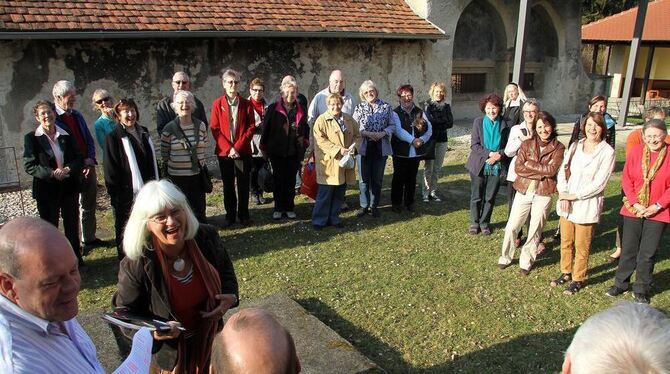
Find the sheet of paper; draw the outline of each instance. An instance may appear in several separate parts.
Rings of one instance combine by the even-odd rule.
[[[124,361],[112,374],[144,374],[149,372],[149,370],[151,359],[151,353],[153,341],[150,330],[146,328],[140,328],[134,336],[131,351],[128,357]]]

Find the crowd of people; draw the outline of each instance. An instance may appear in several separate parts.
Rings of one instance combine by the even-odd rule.
[[[342,71],[333,70],[328,85],[308,103],[293,76],[283,77],[276,101],[265,100],[266,84],[258,77],[250,81],[247,99],[240,92],[241,73],[227,68],[220,74],[224,93],[212,103],[209,119],[200,100],[193,95],[188,74],[178,71],[172,78],[173,94],[160,101],[156,110],[157,143],[152,139],[149,128],[139,125],[139,108],[133,99],[124,98],[115,102],[107,90],[95,90],[91,105],[101,113],[94,125],[95,138],[103,152],[104,178],[114,215],[116,248],[120,264],[117,289],[112,302],[115,309],[168,322],[170,330],[153,332],[155,369],[188,373],[206,372],[212,361],[212,346],[223,327],[222,316],[239,303],[239,291],[233,265],[215,227],[207,224],[205,196],[212,191],[206,163],[210,130],[223,184],[224,227],[253,225],[248,203],[266,204],[266,192],[272,192],[273,220],[297,219],[294,201],[302,164],[313,158],[318,188],[310,221],[315,230],[344,227],[340,212],[348,207],[345,197],[347,185],[359,184],[359,207],[355,216],[380,217],[382,184],[388,156],[392,156],[391,205],[392,212],[415,211],[419,165],[425,163],[420,185],[421,200],[426,203],[444,200],[437,188],[447,150],[448,131],[453,125],[453,116],[445,95],[446,83],[434,82],[429,89],[430,99],[418,106],[414,101],[414,88],[407,83],[396,89],[397,107],[382,100],[374,82],[368,79],[360,85],[358,98],[348,92]],[[471,178],[469,235],[492,235],[491,217],[500,186],[507,184],[508,214],[498,266],[502,271],[512,264],[516,249],[520,247],[519,272],[526,277],[545,248],[543,232],[554,196],[559,217],[560,275],[549,282],[552,287],[564,286],[564,294],[575,294],[585,286],[592,239],[603,210],[604,191],[615,166],[614,120],[606,112],[606,98],[597,95],[588,102],[586,112],[578,119],[567,147],[557,140],[557,120],[512,82],[506,87],[502,98],[493,92],[482,97],[479,107],[483,115],[472,122],[470,154],[465,165]],[[11,237],[0,250],[0,277],[4,277],[2,307],[25,321],[26,313],[15,310],[17,305],[47,323],[26,319],[47,332],[54,321],[54,334],[65,332],[70,341],[58,353],[78,348],[75,372],[99,372],[92,345],[75,320],[80,267],[85,253],[101,242],[95,237],[96,161],[94,140],[81,114],[74,109],[76,91],[72,82],[58,81],[53,89],[54,102],[38,101],[32,111],[39,126],[25,136],[24,166],[33,179],[33,194],[42,220],[18,219],[45,240],[58,244],[56,227],[62,215],[66,244],[59,243],[60,252],[70,247],[74,254],[53,269],[65,284],[49,298],[59,306],[57,313],[19,303],[11,286],[23,258],[15,243],[21,235],[11,222],[0,237]],[[666,156],[670,143],[662,110],[651,108],[642,127],[629,136],[622,180],[622,222],[617,231],[617,250],[608,258],[618,263],[615,282],[606,295],[618,296],[632,289],[635,301],[648,305],[655,259],[663,232],[670,221],[670,161]],[[134,331],[114,329],[120,348],[126,349]],[[272,331],[272,321],[258,314],[247,318]],[[300,371],[294,350],[287,349],[287,367]],[[35,241],[35,261],[54,261],[40,254],[42,242]],[[273,191],[264,191],[260,176],[267,178],[271,170]],[[286,348],[293,344],[290,337],[272,341]],[[223,331],[222,340],[240,333]],[[239,360],[229,352],[220,357]]]

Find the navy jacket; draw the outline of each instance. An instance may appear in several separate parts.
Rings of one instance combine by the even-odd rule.
[[[471,133],[471,151],[465,166],[470,173],[476,175],[480,175],[487,159],[490,151],[499,151],[502,156],[501,160],[502,168],[500,177],[504,181],[508,169],[509,159],[505,154],[504,149],[506,145],[512,123],[503,117],[501,127],[501,143],[498,150],[489,150],[484,147],[483,130],[483,117],[479,117],[474,120]]]

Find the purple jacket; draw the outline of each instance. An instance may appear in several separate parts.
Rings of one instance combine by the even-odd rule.
[[[505,154],[504,149],[507,142],[512,123],[503,117],[501,127],[501,143],[498,150],[489,150],[484,147],[483,130],[483,117],[479,117],[474,120],[471,133],[471,151],[467,161],[465,167],[471,174],[478,175],[482,172],[485,161],[488,159],[488,155],[490,151],[499,151],[502,156],[501,160],[502,168],[500,178],[505,179],[509,163],[509,159]]]

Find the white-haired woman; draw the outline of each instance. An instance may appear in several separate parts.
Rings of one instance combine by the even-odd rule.
[[[272,167],[274,179],[274,189],[273,193],[274,205],[273,219],[280,220],[284,214],[290,219],[295,219],[294,203],[296,174],[309,141],[309,130],[305,109],[297,102],[298,88],[296,81],[292,80],[285,80],[280,87],[281,96],[278,101],[268,106],[264,119],[260,145],[261,149],[269,159]]]
[[[387,157],[392,154],[390,139],[394,131],[395,123],[398,119],[391,105],[378,98],[378,91],[373,81],[367,80],[360,85],[359,92],[361,102],[354,108],[353,117],[359,124],[359,129],[362,140],[359,151],[358,164],[360,174],[359,187],[360,193],[359,197],[360,209],[356,216],[361,217],[368,213],[377,218],[380,214],[378,208],[381,196],[382,184]]]
[[[228,309],[238,304],[238,285],[232,263],[214,227],[200,224],[190,208],[184,195],[168,180],[148,182],[139,192],[125,229],[124,246],[126,257],[120,263],[117,290],[113,298],[113,305],[118,310],[144,317],[168,322],[173,329],[164,333],[153,332],[155,351],[151,364],[156,369],[180,373],[208,372],[211,347],[214,336],[223,326],[222,317]],[[133,332],[124,331],[128,336]]]
[[[94,132],[96,140],[98,144],[104,152],[105,146],[105,139],[108,134],[111,133],[118,124],[115,120],[113,104],[114,99],[106,89],[96,89],[92,96],[92,102],[91,102],[93,109],[100,112],[100,117],[94,122]]]
[[[527,99],[521,88],[516,83],[512,82],[506,86],[503,97],[503,117],[509,121],[511,126],[517,125],[523,121],[523,117],[521,112],[524,104]]]
[[[191,115],[196,107],[195,97],[190,91],[178,91],[175,95],[173,101],[170,105],[177,115],[175,119],[166,124],[161,134],[161,155],[164,173],[185,195],[195,215],[200,222],[206,223],[205,202],[206,193],[202,178],[200,176],[201,168],[206,168],[205,157],[208,143],[207,124]]]

